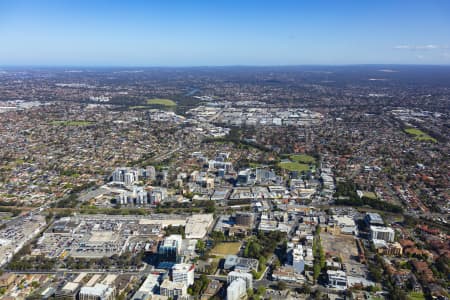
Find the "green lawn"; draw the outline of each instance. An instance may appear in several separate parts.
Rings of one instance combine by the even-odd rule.
[[[309,165],[296,162],[281,162],[277,165],[281,168],[290,171],[297,171],[299,172],[306,171],[310,170]]]
[[[424,297],[423,293],[419,292],[412,292],[408,294],[408,299],[411,300],[425,300],[425,295]]]
[[[155,99],[151,99],[147,100],[147,104],[149,105],[153,105],[170,106],[176,106],[176,104],[173,100],[167,99],[157,98],[153,98]]]
[[[411,135],[415,137],[416,140],[421,141],[430,141],[434,143],[435,143],[438,141],[421,130],[416,128],[408,128],[404,130],[406,133]]]
[[[238,254],[241,244],[240,242],[225,242],[217,244],[210,252],[213,255],[219,256],[223,256],[224,257],[228,255],[234,255]]]
[[[363,197],[365,197],[371,199],[377,199],[377,197],[375,193],[373,192],[363,192]]]
[[[253,162],[250,162],[249,165],[251,168],[257,168],[261,166],[261,164]]]
[[[77,120],[71,121],[55,120],[57,121],[51,121],[50,124],[53,125],[71,126],[88,126],[94,124],[94,122],[88,121]]]
[[[315,158],[309,155],[303,154],[293,154],[295,155],[290,155],[289,158],[293,161],[298,163],[309,164],[315,163]]]
[[[145,109],[149,107],[146,106],[130,106],[129,109]]]

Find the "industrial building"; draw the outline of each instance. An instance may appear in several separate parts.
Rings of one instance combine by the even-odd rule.
[[[188,218],[186,223],[185,230],[185,237],[188,239],[203,239],[206,235],[214,222],[214,218],[213,214],[196,214]]]
[[[339,216],[334,215],[330,219],[328,223],[330,231],[334,232],[336,234],[341,234],[356,235],[358,234],[358,230],[355,222],[353,218],[347,215]]]

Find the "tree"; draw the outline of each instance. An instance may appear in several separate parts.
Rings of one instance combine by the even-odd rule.
[[[205,250],[205,248],[206,246],[204,241],[199,239],[197,242],[196,247],[197,252],[201,253],[202,254]]]
[[[320,264],[318,263],[314,263],[313,270],[313,276],[315,281],[317,281],[318,278],[320,274],[321,268]]]
[[[244,251],[244,255],[245,257],[258,258],[262,255],[262,248],[260,244],[256,241],[254,240],[250,240],[247,244],[247,245]]]
[[[323,269],[326,265],[326,260],[324,251],[322,246],[323,245],[319,244],[319,251],[320,267]],[[319,242],[320,243],[320,239]]]
[[[219,231],[212,231],[210,235],[212,239],[213,239],[215,243],[224,241],[225,240],[225,236],[223,232]]]
[[[247,290],[247,294],[248,298],[252,298],[254,296],[254,292],[253,289],[249,288]]]
[[[191,295],[195,296],[199,296],[207,287],[210,281],[207,277],[206,275],[202,274],[199,279],[194,281],[194,284],[189,287],[188,289],[188,293]]]
[[[311,293],[311,289],[309,285],[310,284],[302,284],[304,285],[300,288],[300,292],[307,295]]]
[[[259,286],[257,290],[257,294],[261,296],[264,296],[266,292],[266,287],[264,286]]]
[[[258,271],[262,271],[264,270],[266,266],[267,260],[265,257],[261,256],[259,259]]]
[[[277,258],[274,259],[272,264],[275,269],[279,268],[281,265],[280,260]]]
[[[381,282],[382,276],[382,269],[378,266],[374,264],[370,263],[368,268],[370,273],[370,274],[375,282]]]
[[[126,295],[123,293],[122,293],[117,296],[117,300],[126,300]]]
[[[278,281],[277,284],[277,289],[280,290],[284,290],[288,287],[287,286],[286,282],[282,281]]]

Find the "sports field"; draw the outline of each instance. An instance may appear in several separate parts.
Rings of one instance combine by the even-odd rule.
[[[157,98],[153,98],[155,99],[151,99],[147,100],[147,104],[149,105],[153,105],[170,106],[176,106],[176,104],[173,100],[167,99]]]
[[[315,158],[309,155],[305,154],[293,154],[295,155],[290,155],[289,157],[292,161],[300,163],[307,164],[315,163]]]
[[[298,171],[296,172],[308,171],[309,169],[309,165],[301,163],[295,162],[281,162],[277,165],[281,168],[290,171]]]
[[[410,135],[414,136],[416,140],[421,141],[430,141],[435,143],[438,141],[421,130],[416,128],[408,128],[404,130],[404,131]]]
[[[230,255],[234,255],[238,254],[241,244],[240,242],[223,242],[225,243],[220,243],[215,246],[211,251],[212,256],[213,255],[220,256],[226,257],[224,256]]]

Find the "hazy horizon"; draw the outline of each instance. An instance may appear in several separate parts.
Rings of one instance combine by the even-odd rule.
[[[168,1],[60,1],[0,0],[0,66],[13,66],[168,67],[230,66],[363,65],[450,65],[450,1],[393,1],[383,0],[374,2],[336,1],[321,0],[312,2],[290,1],[220,1],[212,3],[208,1],[187,2],[178,0]]]

